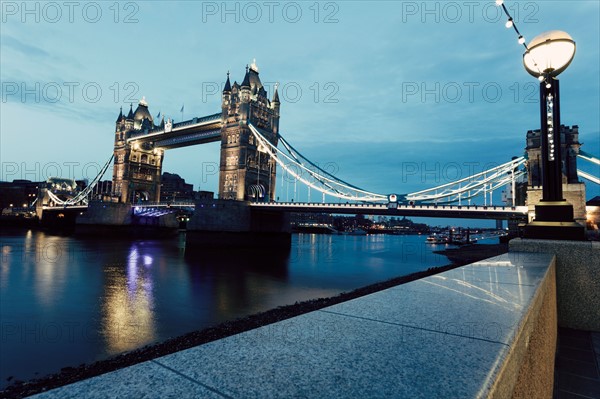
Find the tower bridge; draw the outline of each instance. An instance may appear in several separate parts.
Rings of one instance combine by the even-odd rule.
[[[279,131],[280,101],[276,86],[271,99],[260,80],[258,67],[254,63],[247,68],[241,84],[236,81],[232,84],[228,72],[222,93],[221,112],[176,123],[169,119],[156,123],[149,110],[147,102],[143,98],[135,110],[131,107],[126,117],[121,110],[115,127],[112,199],[122,203],[158,202],[160,198],[160,181],[165,150],[214,142],[221,142],[218,198],[224,200],[270,202],[275,199],[276,173],[279,168],[307,187],[321,194],[323,203],[326,197],[340,200],[387,203],[390,199],[389,193],[377,193],[362,189],[342,180],[317,166],[284,139]],[[415,204],[427,203],[444,204],[457,203],[462,206],[467,206],[475,196],[483,196],[485,205],[495,189],[517,181],[526,172],[520,168],[525,162],[525,157],[519,157],[499,166],[469,177],[434,188],[413,193],[395,195],[399,202]]]
[[[254,125],[260,127],[267,141],[276,146],[278,138],[280,102],[276,87],[272,99],[267,98],[267,93],[259,77],[258,67],[254,63],[246,69],[242,83],[231,83],[228,72],[222,95],[221,112],[176,123],[169,119],[163,119],[156,125],[148,108],[148,104],[143,98],[134,112],[133,106],[126,117],[121,110],[116,122],[114,146],[113,193],[119,202],[160,201],[160,180],[165,150],[221,141],[219,187],[219,199],[247,200],[259,196],[268,200],[274,197],[276,169],[274,160],[263,153],[248,126]]]
[[[539,131],[528,131],[526,156],[515,157],[505,163],[455,181],[412,193],[376,193],[358,187],[320,168],[290,144],[279,131],[280,103],[277,86],[270,97],[260,80],[258,67],[254,64],[247,66],[242,82],[231,82],[229,72],[223,87],[220,112],[175,123],[170,119],[155,121],[144,98],[125,115],[121,109],[116,121],[112,155],[99,174],[86,189],[69,198],[52,198],[53,206],[87,208],[88,195],[111,164],[113,168],[112,192],[106,196],[101,209],[88,209],[88,224],[96,220],[110,224],[129,223],[130,216],[140,212],[159,216],[170,212],[149,212],[149,208],[182,207],[195,210],[190,226],[198,231],[261,232],[279,232],[286,223],[284,215],[293,212],[308,212],[490,219],[531,219],[533,207],[515,206],[516,184],[528,178],[528,202],[533,203],[539,188]],[[199,204],[159,204],[163,160],[167,150],[220,141],[218,201],[201,200]],[[598,183],[598,177],[577,169],[577,158],[600,164],[597,157],[580,150],[577,126],[570,127],[561,126],[565,138],[563,183],[573,189],[564,191],[576,202],[582,202],[575,209],[580,221],[585,221],[585,189],[578,176]],[[275,202],[276,173],[278,168],[320,196],[320,201],[309,203],[289,203]],[[495,190],[510,186],[513,200],[509,207],[492,206],[492,195]],[[471,205],[474,197],[483,198],[483,206]],[[107,222],[106,213],[120,216]]]

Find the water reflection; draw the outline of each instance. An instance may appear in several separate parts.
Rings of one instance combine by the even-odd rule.
[[[152,256],[144,253],[144,248],[135,243],[131,247],[127,259],[127,264],[110,265],[104,269],[105,281],[102,308],[102,333],[106,341],[106,350],[110,355],[132,350],[156,340],[156,324],[154,306],[154,286],[152,270],[153,262]]]
[[[1,243],[0,248],[1,248],[0,269],[0,289],[5,289],[8,283],[9,279],[10,268],[12,252],[13,251],[12,246],[7,243]]]
[[[68,265],[70,258],[67,244],[64,237],[49,236],[42,233],[33,234],[32,230],[27,230],[23,235],[23,240],[16,242],[3,237],[0,243],[1,250],[0,273],[0,287],[5,290],[10,283],[15,283],[10,279],[19,279],[23,283],[28,284],[27,290],[33,293],[38,304],[50,308],[61,299],[64,289]]]
[[[420,236],[357,236],[293,235],[291,250],[275,253],[271,250],[204,252],[192,254],[185,251],[185,234],[169,240],[133,240],[53,236],[37,231],[9,232],[3,229],[0,233],[2,257],[0,268],[0,313],[4,338],[0,360],[0,389],[7,384],[7,377],[24,380],[58,371],[62,368],[96,360],[244,316],[300,301],[331,296],[379,281],[446,263],[446,259],[433,253]]]
[[[33,267],[34,273],[34,291],[38,299],[39,303],[48,308],[52,307],[60,298],[63,294],[70,254],[64,237],[37,235],[35,245],[35,250],[27,246],[24,252],[28,259],[24,264],[27,270]]]
[[[248,308],[254,312],[266,309],[265,304],[266,299],[276,295],[277,291],[287,285],[288,279],[289,250],[274,252],[265,250],[239,249],[225,252],[207,251],[200,253],[187,252],[185,258],[188,265],[188,271],[191,283],[190,294],[196,298],[195,303],[200,305],[203,310],[209,308],[214,318],[222,321],[247,314]]]

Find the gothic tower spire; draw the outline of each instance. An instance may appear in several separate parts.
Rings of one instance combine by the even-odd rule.
[[[227,79],[222,93],[231,92],[231,87],[229,75],[230,75],[229,70],[227,73]]]
[[[278,83],[276,83],[275,86],[273,98],[272,102],[275,103],[280,104],[280,101],[278,93]]]
[[[135,119],[134,118],[134,114],[132,108],[132,103],[130,103],[130,109],[128,115],[126,119],[131,120]]]
[[[118,123],[119,122],[124,119],[123,113],[122,110],[122,105],[120,108],[120,112],[116,122]]]
[[[244,79],[241,85],[242,90],[243,89],[245,88],[250,89],[251,84],[250,83],[250,77],[249,73],[248,64],[246,67],[246,71]]]

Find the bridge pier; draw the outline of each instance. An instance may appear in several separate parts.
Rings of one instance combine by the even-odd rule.
[[[195,211],[187,226],[186,243],[186,252],[200,249],[239,248],[279,250],[289,249],[291,245],[291,228],[289,213],[275,210],[268,210],[252,209],[247,202],[231,200],[209,200],[203,199],[196,202]]]
[[[78,209],[71,209],[63,207],[58,207],[51,209],[41,210],[40,206],[40,212],[35,212],[38,214],[39,226],[45,229],[58,231],[69,232],[73,230],[77,219],[81,211]]]
[[[179,224],[174,214],[172,213],[152,217],[136,216],[134,210],[135,206],[130,204],[98,201],[91,201],[86,211],[77,217],[75,229],[76,234],[87,235],[123,236],[138,237],[161,237],[176,234]]]

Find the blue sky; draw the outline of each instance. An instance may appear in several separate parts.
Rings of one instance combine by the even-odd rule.
[[[128,111],[129,103],[145,96],[151,112],[181,119],[180,108],[185,104],[184,119],[220,112],[220,91],[229,70],[233,80],[242,81],[245,65],[256,59],[261,78],[271,93],[273,83],[279,82],[282,103],[280,129],[284,137],[311,159],[337,172],[342,179],[372,191],[406,193],[431,187],[523,154],[526,131],[539,126],[537,81],[526,73],[522,65],[523,48],[493,2],[377,1],[303,2],[202,2],[198,1],[76,2],[70,7],[61,2],[20,2],[3,1],[0,42],[2,94],[0,125],[2,180],[21,178],[35,180],[62,173],[63,177],[91,178],[112,152],[114,124],[121,106]],[[584,151],[600,154],[600,1],[570,1],[509,1],[505,3],[528,42],[540,32],[556,29],[568,31],[577,43],[577,53],[571,66],[561,75],[562,123],[579,126]],[[211,172],[219,160],[217,143],[167,151],[163,170],[179,174],[198,189],[217,191],[217,176]],[[588,198],[600,194],[599,187],[589,183]],[[278,186],[279,194],[285,198],[286,187]],[[598,176],[598,168],[586,167]]]

